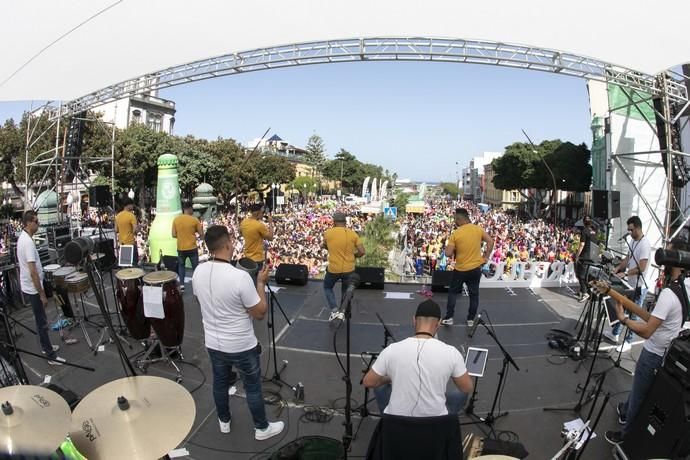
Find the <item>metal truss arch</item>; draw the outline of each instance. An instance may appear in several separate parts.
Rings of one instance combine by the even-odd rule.
[[[364,38],[309,42],[264,48],[224,55],[170,67],[156,72],[114,84],[55,107],[50,111],[51,119],[70,115],[96,107],[105,103],[150,91],[202,80],[256,71],[306,65],[347,62],[407,61],[448,62],[480,64],[548,72],[610,83],[656,95],[665,95],[672,101],[688,101],[687,91],[681,80],[667,78],[667,84],[661,89],[654,76],[591,58],[554,50],[489,41],[433,38],[393,37],[389,38]]]

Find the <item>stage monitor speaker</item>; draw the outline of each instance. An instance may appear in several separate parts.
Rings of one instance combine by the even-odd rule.
[[[117,260],[115,256],[114,245],[114,241],[110,237],[105,239],[94,240],[94,247],[93,252],[96,253],[103,254],[100,258],[96,259],[95,264],[100,271],[107,270],[113,267]]]
[[[110,190],[109,186],[105,185],[98,185],[96,186],[91,186],[89,189],[89,202],[91,207],[100,207],[98,208],[108,207],[112,206],[112,199]]]
[[[624,437],[622,448],[629,460],[644,460],[654,458],[674,459],[679,458],[685,458],[690,452],[690,391],[682,386],[678,380],[662,368],[656,376],[652,385],[638,414],[631,424],[630,428]]]
[[[431,288],[432,292],[448,292],[450,285],[452,277],[453,271],[441,270],[435,270],[432,274],[432,284]]]
[[[360,280],[358,289],[376,289],[380,290],[384,289],[385,279],[385,269],[382,267],[355,267],[355,273],[359,274]]]
[[[302,264],[293,264],[281,263],[277,268],[275,274],[275,279],[278,284],[286,284],[303,286],[307,284],[309,272],[307,266]]]
[[[596,190],[592,190],[592,217],[603,220],[618,218],[620,217],[620,191]]]

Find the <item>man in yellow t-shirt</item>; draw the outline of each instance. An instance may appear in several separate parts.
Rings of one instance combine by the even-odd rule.
[[[172,237],[177,239],[178,263],[178,273],[181,291],[184,291],[184,286],[186,274],[186,261],[189,257],[192,267],[192,275],[198,264],[197,234],[201,238],[203,238],[203,229],[200,221],[192,215],[193,211],[192,204],[188,202],[183,204],[183,214],[176,216],[172,224]]]
[[[138,229],[137,220],[133,212],[134,204],[130,198],[126,198],[123,203],[123,209],[115,216],[115,232],[117,233],[119,245],[133,245],[133,264],[134,266],[138,265],[139,257],[136,236]]]
[[[448,240],[445,252],[447,256],[455,258],[455,267],[449,289],[446,314],[441,323],[445,325],[452,325],[457,295],[462,289],[464,283],[467,287],[469,298],[469,309],[467,317],[467,327],[473,326],[479,303],[479,285],[481,277],[481,268],[487,261],[494,247],[494,240],[480,227],[471,223],[467,209],[457,208],[455,212],[455,223],[457,227]],[[482,242],[487,243],[482,253]]]
[[[249,211],[249,215],[240,223],[240,230],[244,240],[244,256],[256,262],[258,266],[258,270],[262,269],[264,263],[265,255],[264,240],[271,241],[273,238],[273,223],[272,216],[268,215],[268,226],[263,223],[264,209],[262,203],[255,203],[250,206]]]
[[[346,228],[346,215],[337,211],[333,216],[334,227],[327,230],[324,234],[324,240],[323,247],[328,250],[328,265],[323,284],[325,296],[331,313],[328,321],[344,318],[344,313],[338,310],[333,289],[338,280],[342,280],[344,284],[355,270],[355,258],[362,257],[365,253],[364,247],[357,233]]]

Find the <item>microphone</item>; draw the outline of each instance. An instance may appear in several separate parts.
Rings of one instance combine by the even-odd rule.
[[[480,323],[483,323],[483,320],[481,318],[481,314],[478,314],[468,335],[469,338],[472,338],[476,330]]]
[[[360,282],[360,276],[356,273],[352,273],[348,278],[346,282],[347,287],[342,299],[340,307],[341,311],[349,305],[353,297],[355,289],[357,288]]]
[[[628,231],[620,237],[617,241],[620,242],[626,239],[630,234],[630,232]]]

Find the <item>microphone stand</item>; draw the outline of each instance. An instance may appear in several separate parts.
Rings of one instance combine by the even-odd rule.
[[[281,373],[284,371],[288,364],[288,360],[283,360],[281,368],[278,370],[276,345],[275,324],[275,315],[274,304],[278,306],[278,308],[285,319],[288,325],[292,325],[290,321],[275,295],[268,282],[266,284],[266,288],[269,294],[269,314],[267,324],[270,331],[271,338],[270,343],[273,362],[274,371],[273,375],[270,379],[271,382],[281,387],[285,385],[292,387],[295,392],[297,387],[293,387],[288,383],[281,379]]]
[[[520,370],[516,363],[509,353],[506,350],[498,339],[492,327],[488,327],[483,319],[479,318],[476,320],[483,326],[499,348],[503,355],[502,369],[498,372],[499,380],[496,390],[490,412],[484,417],[479,417],[479,421],[484,422],[493,432],[493,425],[498,418],[508,415],[508,411],[501,412],[496,414],[495,412],[498,401],[504,386],[509,364],[513,366],[518,372]]]
[[[344,459],[347,460],[347,452],[349,451],[350,445],[353,439],[353,426],[351,416],[351,400],[352,388],[351,373],[350,369],[351,353],[350,335],[351,329],[351,306],[353,295],[349,295],[347,299],[344,313],[346,325],[346,359],[345,374],[343,377],[346,389],[345,400],[345,420],[343,424],[345,427],[345,432],[342,438],[342,442],[344,447]]]

